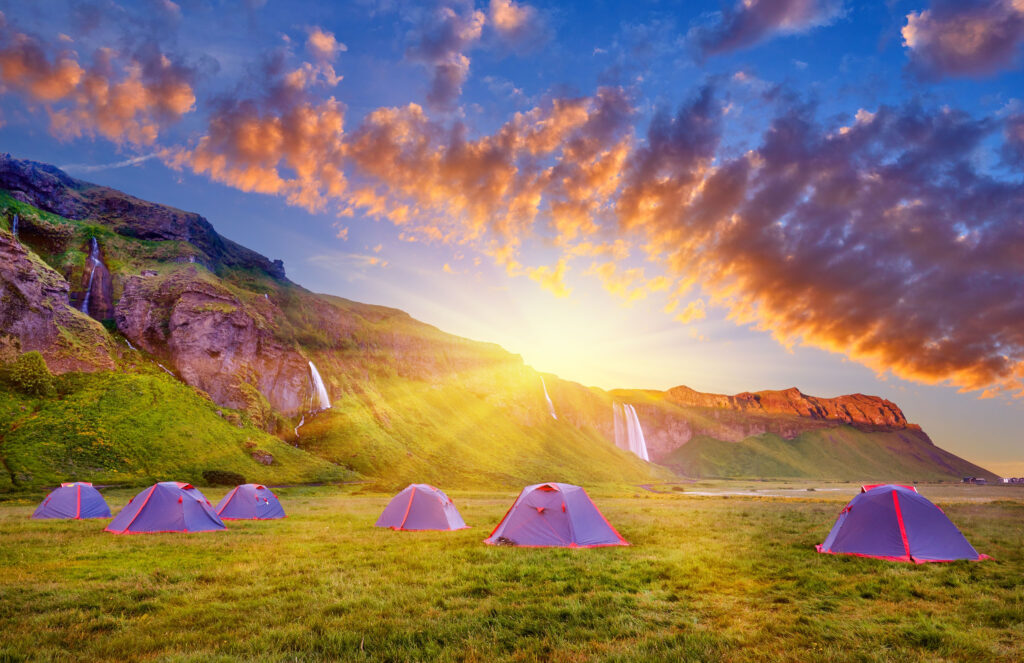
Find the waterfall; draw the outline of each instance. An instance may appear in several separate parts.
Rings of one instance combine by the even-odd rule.
[[[175,374],[170,370],[162,364],[158,362],[157,365],[169,375],[176,378]]]
[[[308,413],[314,414],[332,407],[327,390],[323,381],[314,363],[310,360],[309,364],[312,390],[310,406]],[[299,423],[294,429],[295,436],[299,437],[299,430],[305,423],[305,413],[303,413]]]
[[[309,364],[313,389],[313,396],[311,402],[311,412],[317,412],[331,408],[331,404],[327,390],[321,377],[315,365],[310,360]]]
[[[543,376],[541,376],[541,380],[545,398],[547,402],[549,412],[553,419],[558,420],[552,401],[547,391],[545,382]]]
[[[99,256],[99,249],[97,240],[94,236],[91,241],[89,260],[92,264],[86,289],[81,307],[81,311],[87,314],[89,313],[89,305],[93,282],[98,267],[101,263]]]
[[[126,336],[124,340],[128,347],[133,350],[137,350],[137,349],[130,341]]]
[[[617,446],[630,451],[645,461],[650,461],[642,428],[634,408],[631,404],[613,403],[614,424],[615,432],[615,442]]]
[[[12,220],[12,234],[15,240],[18,240],[18,229],[19,217],[17,213],[14,213]]]

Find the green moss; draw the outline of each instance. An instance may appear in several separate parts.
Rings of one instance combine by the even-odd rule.
[[[0,394],[7,407],[0,409],[0,431],[4,435],[0,452],[16,486],[48,485],[70,479],[132,484],[174,479],[201,483],[203,470],[235,471],[262,483],[336,480],[349,475],[330,464],[285,444],[254,427],[241,424],[236,413],[219,408],[187,386],[163,374],[155,373],[66,374],[58,379],[57,398],[31,398],[9,389]],[[251,451],[256,445],[274,455],[274,465],[266,466],[252,459]],[[234,415],[238,424],[231,423],[226,415]]]

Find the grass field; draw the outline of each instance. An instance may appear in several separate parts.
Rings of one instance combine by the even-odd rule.
[[[915,565],[819,555],[812,548],[825,537],[839,508],[857,489],[850,484],[810,485],[711,482],[646,490],[591,491],[596,503],[633,547],[580,550],[491,548],[480,543],[514,500],[513,492],[451,494],[471,529],[450,533],[401,533],[372,527],[389,495],[360,494],[361,486],[278,489],[290,517],[277,522],[229,522],[229,531],[203,534],[114,536],[101,531],[106,521],[31,521],[34,499],[21,494],[0,503],[0,660],[115,660],[634,661],[1018,661],[1024,659],[1024,488],[920,487],[940,505],[979,550],[997,558],[991,562]],[[105,494],[115,513],[135,491],[119,490]],[[691,494],[741,492],[753,489],[772,497]],[[226,489],[207,489],[214,502]]]

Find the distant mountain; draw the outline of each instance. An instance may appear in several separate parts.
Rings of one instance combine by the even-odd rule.
[[[53,166],[0,156],[0,357],[9,362],[25,351],[39,351],[53,373],[93,377],[61,378],[56,395],[30,398],[10,392],[18,407],[0,408],[0,458],[13,486],[49,483],[63,478],[120,477],[127,481],[176,476],[195,481],[202,468],[243,470],[265,482],[355,477],[390,486],[423,480],[451,486],[514,485],[532,481],[636,483],[671,477],[670,469],[690,475],[851,477],[859,479],[934,478],[989,473],[939,449],[890,402],[863,394],[823,400],[792,390],[721,396],[678,387],[667,392],[602,390],[543,376],[500,347],[452,336],[396,310],[312,293],[287,280],[283,265],[221,237],[202,216],[143,201],[117,191],[73,179]],[[190,422],[168,422],[138,405],[147,398],[187,400],[205,434],[191,440],[161,430],[187,430]],[[89,436],[121,442],[125,453],[92,453],[81,444]],[[67,404],[85,399],[104,403],[89,420],[69,417]],[[633,455],[642,428],[652,465]],[[331,408],[323,411],[311,363],[323,382]],[[204,439],[234,440],[216,454]],[[245,431],[243,436],[215,433],[225,427]],[[116,418],[119,404],[136,414]],[[146,444],[160,461],[146,462]]]

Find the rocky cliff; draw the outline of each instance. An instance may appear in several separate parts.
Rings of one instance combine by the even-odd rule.
[[[812,419],[842,422],[858,427],[863,426],[897,429],[917,426],[908,423],[900,408],[890,401],[874,396],[859,394],[846,395],[833,398],[822,398],[805,395],[795,387],[779,391],[744,392],[732,396],[699,392],[684,386],[678,386],[667,391],[668,399],[676,404],[692,407],[715,408],[746,412],[795,415]]]
[[[733,395],[704,394],[685,387],[659,391],[599,390],[545,375],[557,419],[550,417],[539,374],[502,348],[453,336],[393,309],[312,293],[285,279],[283,266],[220,236],[202,216],[139,200],[114,190],[73,179],[54,167],[1,156],[0,161],[0,349],[40,350],[54,372],[128,370],[143,362],[157,364],[216,404],[346,470],[397,481],[462,478],[463,482],[547,480],[556,468],[564,480],[649,478],[663,471],[623,451],[613,420],[613,403],[631,403],[643,430],[651,460],[685,472],[728,473],[739,446],[717,447],[707,441],[744,446],[746,457],[762,448],[750,442],[762,436],[804,446],[798,457],[842,441],[851,459],[894,432],[902,444],[883,447],[901,454],[907,444],[925,476],[954,475],[958,466],[889,400],[858,394],[827,399],[806,395],[795,388]],[[310,361],[315,364],[334,407],[314,417]],[[861,467],[865,479],[887,479],[884,463]],[[801,467],[798,462],[752,464],[768,473]],[[19,239],[7,231],[18,214]]]
[[[69,284],[62,276],[28,250],[7,231],[0,231],[0,334],[9,339],[5,345],[22,352],[40,350],[51,369],[58,372],[109,369],[114,367],[113,348],[108,335],[99,323],[69,305]]]

